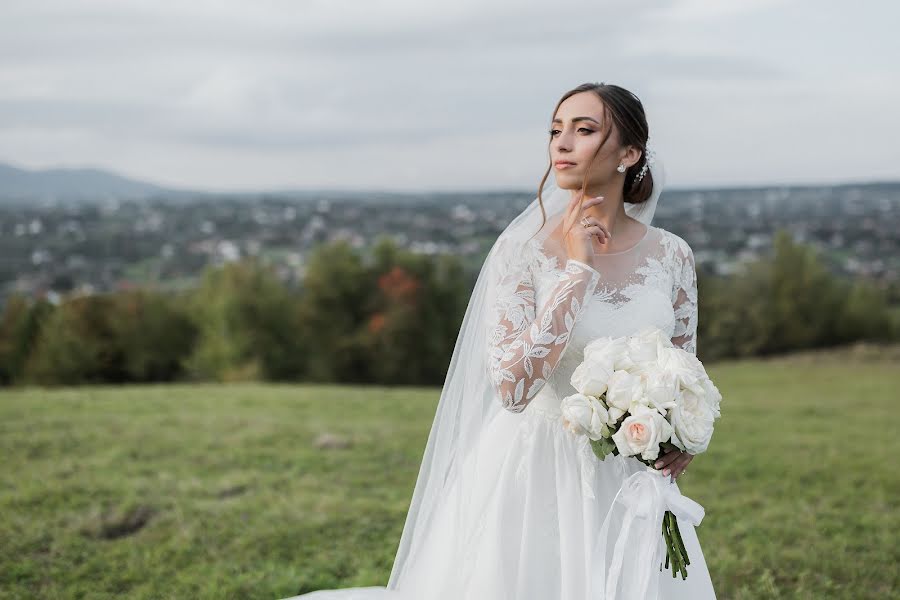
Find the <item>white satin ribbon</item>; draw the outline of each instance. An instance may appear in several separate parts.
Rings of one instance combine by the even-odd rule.
[[[651,600],[658,598],[659,569],[665,559],[666,547],[662,531],[662,521],[666,510],[673,512],[681,525],[687,522],[696,527],[702,521],[705,511],[700,504],[681,494],[674,482],[655,468],[647,466],[644,470],[636,472],[624,480],[607,514],[594,546],[595,563],[591,595],[591,600],[620,600],[615,594],[621,582],[621,600]],[[607,573],[607,548],[609,529],[617,502],[625,507],[619,535],[616,539],[610,567]],[[626,551],[628,555],[628,563],[624,561]]]

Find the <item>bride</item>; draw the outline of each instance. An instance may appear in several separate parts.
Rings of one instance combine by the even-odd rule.
[[[698,306],[693,251],[681,237],[650,224],[666,177],[661,163],[647,146],[648,128],[642,102],[628,90],[612,84],[587,83],[565,93],[554,109],[549,144],[550,164],[534,201],[505,228],[488,254],[462,322],[387,586],[324,590],[292,597],[307,600],[516,600],[715,599],[715,593],[693,524],[678,521],[690,561],[686,580],[659,565],[629,564],[617,588],[609,592],[605,559],[620,533],[614,502],[621,483],[631,474],[646,467],[634,458],[610,455],[601,461],[593,453],[585,436],[576,436],[562,426],[560,399],[575,392],[569,380],[588,342],[597,337],[629,335],[648,325],[665,330],[675,345],[696,354]],[[674,482],[694,457],[677,450],[661,456],[657,463]],[[619,548],[627,563],[634,550],[625,531]],[[543,188],[552,168],[557,184]],[[649,584],[634,585],[642,576]]]

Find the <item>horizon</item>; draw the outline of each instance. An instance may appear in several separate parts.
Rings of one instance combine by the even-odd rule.
[[[75,173],[82,172],[91,172],[106,176],[118,177],[139,184],[158,187],[164,192],[179,193],[217,194],[224,195],[311,193],[359,194],[368,193],[407,195],[426,194],[529,193],[527,188],[502,187],[461,189],[457,188],[414,189],[364,188],[281,187],[218,190],[203,188],[174,188],[155,181],[140,178],[98,166],[49,166],[45,168],[35,168],[13,164],[8,161],[0,161],[0,167],[6,166],[32,174],[38,174],[50,171]],[[663,191],[678,192],[691,192],[728,191],[780,188],[826,188],[856,186],[900,185],[900,178],[892,179],[849,180],[826,182],[757,183],[741,185],[716,185],[676,186],[666,185]],[[0,191],[0,199],[4,195]]]

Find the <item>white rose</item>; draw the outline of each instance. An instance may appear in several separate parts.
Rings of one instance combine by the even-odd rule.
[[[635,407],[636,413],[629,416],[624,420],[620,428],[611,436],[622,456],[630,456],[640,453],[643,460],[654,460],[658,458],[660,444],[670,439],[674,429],[669,423],[657,410],[639,405]]]
[[[573,433],[587,436],[594,441],[604,437],[609,437],[609,415],[603,404],[595,397],[579,393],[565,397],[561,402],[561,409],[564,427]]]
[[[570,380],[571,384],[579,393],[598,397],[606,391],[608,381],[613,372],[613,366],[611,361],[602,358],[598,356],[586,357],[582,363],[578,365],[571,375]]]
[[[648,326],[629,336],[627,343],[630,357],[638,368],[647,363],[656,363],[660,352],[664,349],[672,348],[673,346],[670,339],[658,328]]]
[[[606,396],[606,402],[609,408],[610,424],[614,424],[626,413],[630,411],[636,405],[646,405],[643,383],[641,377],[624,370],[617,370],[610,376]]]
[[[698,381],[682,388],[675,408],[671,410],[670,417],[674,433],[671,441],[682,450],[695,455],[706,451],[714,429],[714,413],[707,400],[707,393],[702,383]]]
[[[660,367],[674,374],[680,381],[688,383],[696,381],[708,377],[702,362],[693,354],[680,348],[674,347],[662,349],[659,354],[659,363]]]
[[[585,346],[584,353],[585,360],[602,361],[612,365],[612,370],[627,370],[633,366],[629,353],[629,349],[626,338],[622,337],[613,338],[608,336],[603,336],[592,341]]]
[[[646,368],[641,376],[647,405],[658,410],[663,417],[667,416],[669,410],[675,406],[679,388],[679,380],[671,373],[657,366]]]
[[[646,326],[641,329],[635,334],[633,336],[649,344],[654,345],[658,348],[670,348],[675,347],[668,335],[658,327],[650,326]]]
[[[701,384],[702,384],[706,393],[705,399],[715,418],[719,418],[721,416],[720,409],[720,402],[722,397],[718,389],[715,385],[709,378],[701,379]]]

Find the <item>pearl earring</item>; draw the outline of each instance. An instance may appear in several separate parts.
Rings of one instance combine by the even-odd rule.
[[[617,168],[617,170],[618,172],[623,173],[626,171],[626,166],[625,168],[624,164],[620,164]]]

